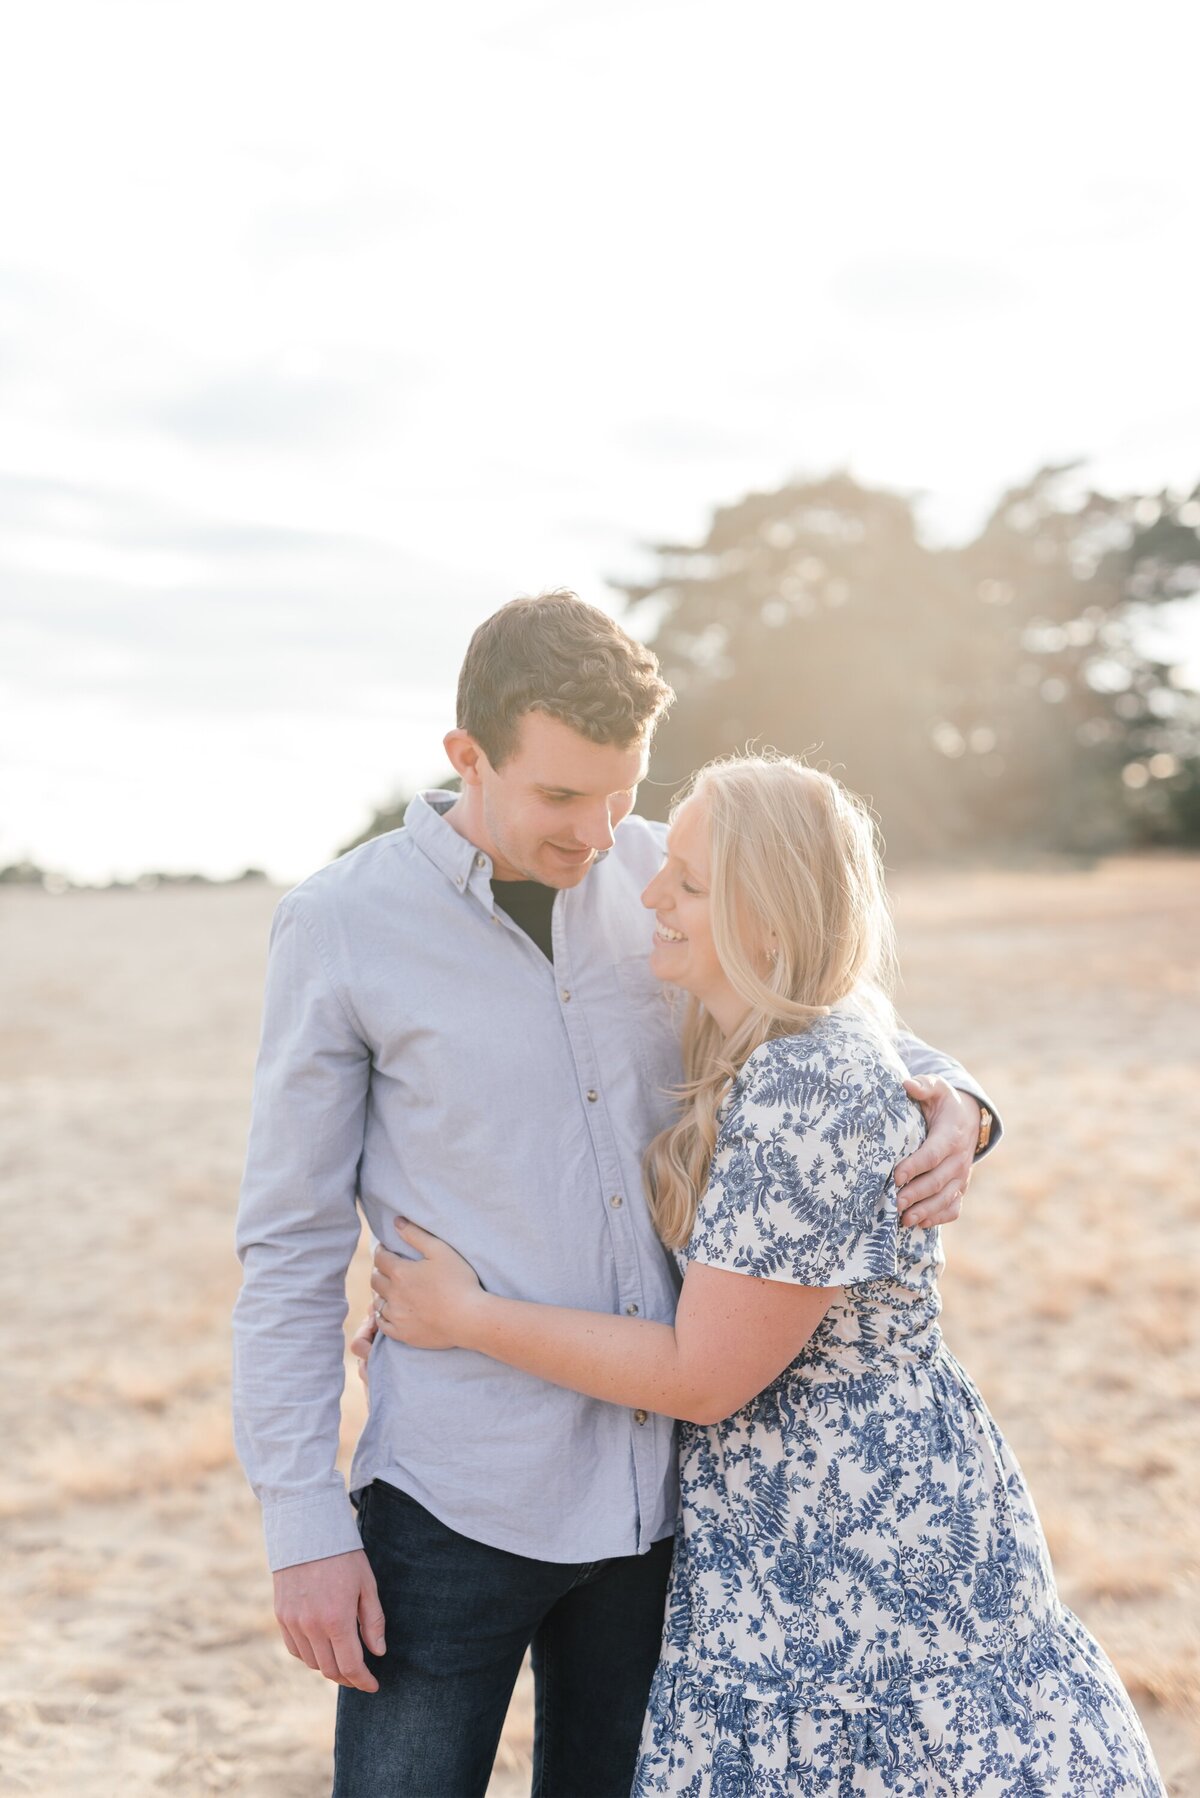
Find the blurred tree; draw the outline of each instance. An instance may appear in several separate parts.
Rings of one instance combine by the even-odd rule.
[[[1004,495],[976,539],[963,547],[935,549],[922,542],[909,499],[838,474],[746,498],[716,511],[703,543],[655,545],[659,569],[646,584],[614,583],[633,606],[629,623],[651,637],[680,702],[660,734],[646,804],[657,811],[690,769],[753,738],[829,766],[870,799],[883,818],[891,852],[906,856],[1004,845],[1096,850],[1136,836],[1179,837],[1195,814],[1200,730],[1195,696],[1177,685],[1175,671],[1148,651],[1147,613],[1154,605],[1200,592],[1197,499],[1113,499],[1072,493],[1072,467],[1051,467]]]
[[[1200,483],[1184,500],[1165,493],[1116,502],[1128,540],[1113,551],[1111,577],[1120,587],[1123,603],[1106,622],[1105,647],[1110,661],[1127,683],[1114,702],[1123,726],[1121,774],[1136,835],[1143,840],[1200,842],[1200,699],[1184,668],[1165,657],[1148,655],[1145,646],[1157,617],[1195,607],[1200,595]]]
[[[376,810],[370,821],[361,833],[335,851],[338,857],[376,837],[401,827],[412,795],[396,794],[384,805]],[[451,775],[436,783],[437,789],[457,792],[460,784],[458,777]]]
[[[47,878],[47,871],[31,861],[25,860],[0,867],[0,885],[42,886]]]
[[[995,753],[1003,762],[994,817],[1001,840],[1043,842],[1066,848],[1102,849],[1133,838],[1185,836],[1186,795],[1200,777],[1200,709],[1173,666],[1154,651],[1153,609],[1200,594],[1200,506],[1195,499],[1072,493],[1073,465],[1043,469],[1031,482],[1004,495],[976,540],[957,552],[966,586],[996,617],[982,633],[991,648],[987,696],[1001,722]]]

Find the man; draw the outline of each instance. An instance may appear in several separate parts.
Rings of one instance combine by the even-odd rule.
[[[638,896],[662,863],[663,828],[631,814],[655,724],[671,698],[651,654],[574,594],[556,593],[504,606],[474,634],[459,680],[458,725],[444,741],[463,790],[414,799],[402,830],[371,841],[287,894],[273,924],[264,1024],[237,1238],[246,1274],[235,1317],[235,1403],[238,1449],[262,1504],[280,1628],[291,1652],[340,1686],[334,1798],[467,1798],[484,1792],[516,1673],[531,1645],[537,1690],[535,1790],[545,1798],[625,1798],[658,1645],[674,1515],[673,1426],[668,1418],[601,1404],[460,1350],[432,1357],[377,1336],[370,1354],[371,1409],[350,1477],[358,1515],[335,1467],[344,1361],[345,1276],[364,1214],[374,1236],[395,1249],[397,1212],[453,1242],[494,1292],[668,1321],[678,1284],[642,1201],[640,1154],[667,1118],[680,1072],[677,1016],[647,966],[653,922]],[[908,1223],[954,1218],[989,1117],[980,1092],[956,1065],[908,1037],[901,1050],[920,1085],[931,1129],[924,1148],[899,1169]]]

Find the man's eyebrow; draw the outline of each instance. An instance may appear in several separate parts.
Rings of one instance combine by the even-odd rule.
[[[584,792],[562,786],[556,786],[545,783],[534,783],[537,791],[560,797],[588,797]],[[643,768],[629,788],[619,790],[627,792],[640,785],[648,770]]]

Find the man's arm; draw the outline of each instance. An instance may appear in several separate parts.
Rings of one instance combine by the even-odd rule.
[[[985,1091],[957,1061],[929,1045],[902,1027],[896,1035],[896,1047],[911,1076],[905,1087],[926,1113],[927,1137],[919,1149],[898,1164],[896,1174],[901,1221],[909,1226],[951,1222],[958,1216],[975,1162],[994,1147],[1003,1131],[1000,1118]],[[988,1147],[977,1153],[981,1110],[986,1107],[993,1119]]]
[[[234,1313],[234,1431],[238,1454],[262,1506],[269,1564],[276,1573],[276,1609],[288,1649],[339,1682],[377,1689],[362,1660],[357,1623],[382,1639],[378,1602],[342,1477],[336,1467],[344,1370],[345,1279],[360,1231],[356,1197],[370,1070],[369,1053],[345,997],[336,987],[314,927],[296,894],[281,901],[272,927],[262,1033],[236,1239],[245,1277]]]

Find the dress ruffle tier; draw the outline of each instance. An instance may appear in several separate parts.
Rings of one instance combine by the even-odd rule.
[[[671,1798],[1162,1798],[1163,1788],[1149,1747],[1108,1657],[1071,1612],[1063,1609],[1056,1624],[1044,1626],[1004,1657],[980,1656],[926,1663],[914,1674],[858,1689],[806,1680],[801,1670],[785,1684],[758,1679],[730,1687],[723,1675],[669,1657],[660,1664],[652,1691],[632,1798],[671,1793]]]

